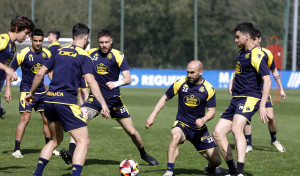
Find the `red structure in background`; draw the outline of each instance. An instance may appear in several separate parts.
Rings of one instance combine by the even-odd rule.
[[[283,48],[282,46],[278,46],[279,40],[277,36],[272,36],[270,39],[270,46],[266,46],[265,48],[271,51],[273,55],[273,57],[275,64],[276,68],[277,68],[280,75],[281,76],[283,65]],[[274,84],[275,89],[272,89],[272,87],[270,93],[271,95],[274,103],[275,102],[279,102],[281,97],[280,95],[280,91],[278,86],[276,82],[277,81],[272,81],[272,85]],[[275,45],[273,45],[273,39],[275,39]],[[271,80],[273,80],[272,78]]]

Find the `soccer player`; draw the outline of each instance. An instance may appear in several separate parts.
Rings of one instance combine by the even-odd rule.
[[[53,150],[60,144],[63,139],[63,130],[70,133],[75,140],[77,144],[73,159],[72,175],[77,176],[81,174],[86,157],[89,144],[88,130],[86,122],[77,104],[77,91],[82,75],[84,75],[92,92],[95,97],[95,99],[101,103],[102,109],[101,113],[103,117],[108,118],[110,113],[108,108],[93,75],[93,64],[92,60],[85,50],[84,50],[88,44],[89,29],[85,24],[77,23],[73,28],[72,32],[73,36],[73,44],[62,48],[57,52],[43,65],[34,78],[29,94],[25,98],[25,102],[28,104],[34,99],[36,90],[47,72],[52,71],[53,73],[51,82],[45,100],[45,115],[48,121],[48,125],[53,139],[46,144],[42,150],[38,162],[37,167],[33,176],[41,176],[44,168],[50,160]]]
[[[52,54],[57,50],[61,48],[61,46],[59,42],[58,41],[60,37],[60,32],[58,31],[53,30],[55,31],[50,31],[47,38],[48,38],[48,42],[51,44],[48,46],[48,49],[51,53]]]
[[[6,77],[6,73],[13,80],[17,80],[18,78],[17,74],[9,68],[8,67],[13,59],[16,49],[15,45],[15,41],[17,41],[21,43],[27,39],[28,37],[29,39],[29,33],[34,29],[34,25],[32,21],[26,17],[24,16],[18,16],[11,21],[10,25],[10,29],[8,33],[6,34],[1,34],[0,37],[0,91],[1,93]],[[2,115],[6,113],[1,104],[1,97],[0,100],[0,118],[2,118]]]
[[[26,95],[29,91],[33,80],[35,75],[44,63],[45,61],[49,59],[51,55],[50,51],[42,47],[44,34],[41,29],[36,29],[32,31],[30,40],[31,40],[33,46],[27,47],[18,53],[15,58],[12,62],[10,67],[14,72],[19,67],[21,67],[22,73],[22,79],[20,87],[20,95],[19,112],[21,113],[21,117],[16,129],[15,143],[15,147],[12,156],[18,158],[23,158],[20,149],[21,142],[25,132],[26,127],[30,120],[32,108],[34,108],[36,112],[40,112],[43,120],[43,130],[45,137],[46,144],[51,140],[50,132],[47,124],[47,120],[44,114],[44,100],[46,93],[45,85],[42,81],[37,90],[37,95],[35,100],[31,105],[26,105],[24,99]],[[7,79],[6,90],[4,97],[7,102],[11,101],[12,96],[10,87],[11,83],[9,79]],[[59,155],[58,151],[55,152]]]
[[[286,97],[285,91],[284,91],[277,68],[275,67],[275,63],[273,59],[273,56],[270,50],[267,49],[260,46],[261,38],[261,33],[260,31],[256,29],[255,32],[255,39],[254,41],[256,46],[263,51],[268,55],[268,58],[267,62],[268,66],[272,72],[274,78],[279,87],[280,91],[281,99],[285,99]],[[270,95],[266,104],[267,112],[269,116],[268,127],[270,133],[271,139],[271,144],[280,152],[285,152],[286,150],[282,144],[278,141],[276,137],[277,129],[276,122],[274,114],[273,106],[271,98],[270,99]],[[252,142],[251,137],[252,139],[252,128],[250,124],[245,125],[245,135],[247,142],[246,154],[247,153],[253,151]]]
[[[193,60],[187,66],[187,77],[180,79],[173,84],[159,100],[150,116],[147,119],[145,127],[148,128],[153,125],[156,116],[163,108],[168,100],[172,99],[176,95],[178,94],[178,111],[177,116],[171,131],[171,139],[168,150],[168,157],[167,170],[164,176],[172,176],[175,161],[179,154],[179,144],[183,144],[186,140],[190,141],[201,155],[208,160],[208,164],[205,168],[206,171],[211,174],[226,174],[227,172],[224,168],[218,167],[221,163],[221,159],[216,145],[205,124],[208,121],[215,117],[215,112],[216,103],[215,94],[215,90],[209,82],[202,77],[203,71],[203,63],[197,60]],[[206,114],[205,113],[206,106],[208,110]]]
[[[141,136],[138,132],[134,127],[133,123],[128,111],[124,105],[122,101],[119,87],[125,85],[131,84],[131,77],[128,64],[124,54],[117,50],[112,48],[113,38],[112,40],[111,33],[107,30],[102,30],[98,33],[97,40],[100,48],[95,48],[88,51],[94,62],[94,75],[97,81],[105,99],[111,112],[111,117],[117,121],[131,138],[133,142],[139,151],[141,158],[147,162],[151,165],[158,165],[157,160],[153,157],[147,154],[144,148]],[[81,109],[83,113],[85,118],[89,121],[93,118],[97,116],[102,108],[102,106],[96,101],[94,96],[91,93],[88,99],[83,105]],[[76,145],[71,143],[69,147],[69,152],[62,150],[60,152],[62,158],[68,164],[74,150]],[[121,71],[123,79],[119,80],[119,75]]]
[[[235,77],[234,79],[232,93],[233,97],[231,100],[230,104],[222,115],[214,129],[214,138],[229,168],[230,175],[245,175],[244,171],[244,167],[246,151],[246,140],[244,134],[244,128],[247,123],[251,123],[251,118],[255,112],[259,109],[260,117],[263,123],[269,118],[266,108],[265,108],[268,97],[271,84],[269,73],[269,70],[265,61],[268,56],[261,50],[255,46],[254,39],[254,26],[250,23],[241,23],[234,29],[235,35],[235,41],[241,50],[236,60]],[[237,161],[237,169],[235,164],[227,137],[227,134],[232,131],[236,143]],[[263,88],[261,89],[262,84]]]

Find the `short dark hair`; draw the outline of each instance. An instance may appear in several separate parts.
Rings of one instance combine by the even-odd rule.
[[[44,34],[42,30],[40,29],[34,29],[31,33],[31,38],[33,38],[33,36],[40,36],[44,37]]]
[[[240,31],[240,32],[245,34],[249,34],[252,39],[254,39],[254,31],[255,29],[253,24],[248,22],[246,22],[239,24],[234,30],[234,32]]]
[[[99,31],[97,35],[97,39],[101,38],[99,37],[107,36],[111,37],[111,35],[110,31],[106,30],[107,29],[103,29]]]
[[[261,38],[261,32],[257,29],[255,29],[254,32],[254,38]]]
[[[13,32],[18,32],[22,31],[26,29],[29,29],[29,31],[33,31],[35,27],[34,23],[30,19],[25,16],[17,16],[16,18],[12,19],[11,23],[10,24],[10,31]]]
[[[88,35],[90,33],[90,29],[86,25],[81,23],[78,23],[74,25],[72,31],[73,39],[77,37],[79,37],[83,35]]]
[[[57,40],[60,38],[60,32],[55,30],[51,31],[49,31],[49,35],[50,33],[55,35]]]

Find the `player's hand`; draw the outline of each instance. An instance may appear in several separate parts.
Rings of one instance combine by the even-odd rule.
[[[10,79],[12,82],[17,81],[18,77],[18,76],[12,69],[8,68],[6,69],[5,70],[6,74],[10,76]]]
[[[146,121],[145,128],[146,126],[146,130],[147,129],[154,124],[155,118],[155,116],[150,115]]]
[[[111,91],[114,87],[114,86],[113,82],[110,81],[106,83],[106,85]]]
[[[101,112],[100,112],[103,118],[104,116],[105,120],[106,118],[107,120],[110,115],[110,111],[107,106],[103,106]]]
[[[25,101],[26,105],[27,105],[31,104],[34,100],[35,98],[34,94],[31,93],[31,92],[25,97]]]
[[[287,97],[286,96],[285,91],[282,89],[280,91],[282,101],[283,100]]]
[[[204,125],[205,121],[201,118],[198,118],[195,123],[198,128],[200,128]]]
[[[4,96],[4,98],[9,105],[9,103],[12,97],[11,91],[8,89],[6,89]]]
[[[263,123],[266,123],[266,120],[268,123],[269,119],[269,116],[268,116],[266,108],[263,106],[262,105],[259,109],[259,112],[261,120]]]

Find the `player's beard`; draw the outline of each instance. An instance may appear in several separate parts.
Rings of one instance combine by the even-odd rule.
[[[200,74],[199,76],[192,79],[188,78],[188,82],[191,84],[197,84],[199,81],[200,79],[201,81],[202,77]]]
[[[85,44],[83,49],[85,50],[89,43],[88,39]]]
[[[107,47],[109,48],[106,47],[105,48],[101,48],[100,52],[103,54],[106,54],[110,51],[111,47]]]

